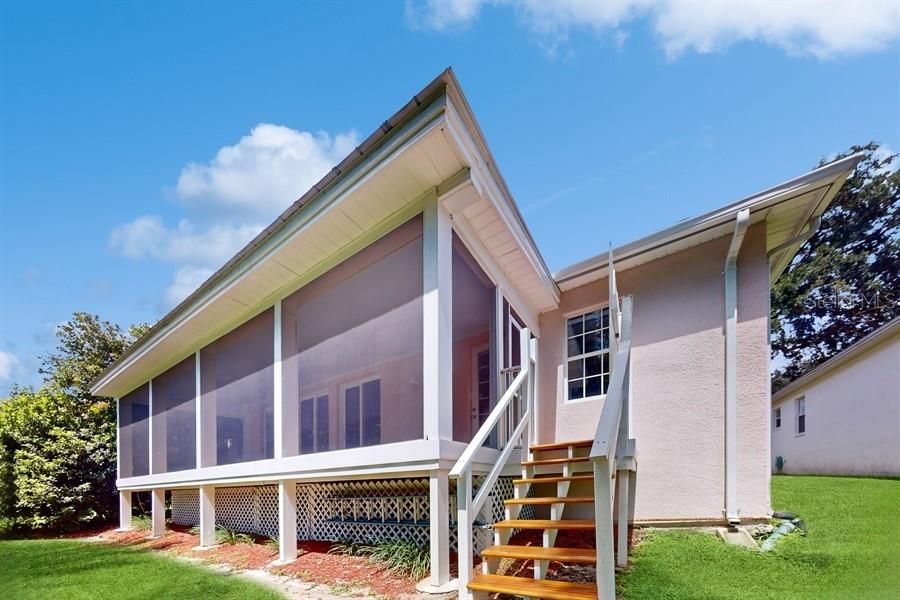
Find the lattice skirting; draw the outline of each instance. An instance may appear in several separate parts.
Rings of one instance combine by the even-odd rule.
[[[171,492],[171,520],[173,523],[187,526],[195,526],[199,525],[199,489],[173,489]]]
[[[430,521],[429,482],[427,478],[393,479],[316,483],[301,483],[297,485],[297,539],[336,541],[347,540],[371,543],[398,538],[427,547],[430,539]],[[215,489],[216,523],[233,530],[274,537],[278,531],[278,502],[276,485],[219,488]],[[195,489],[177,489],[171,491],[172,523],[191,526],[199,524],[199,491]],[[499,479],[477,523],[489,524],[504,519],[504,500],[513,497],[512,477]],[[450,481],[450,546],[455,551],[457,544],[455,482]],[[477,552],[490,544],[491,531],[476,526],[473,543]],[[528,518],[531,511],[529,506],[522,512],[522,518]],[[477,486],[484,477],[475,477],[473,483]]]

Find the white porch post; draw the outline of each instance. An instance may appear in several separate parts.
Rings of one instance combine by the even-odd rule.
[[[215,487],[208,485],[204,485],[199,487],[199,524],[200,534],[199,547],[210,547],[216,545],[215,523],[216,519],[215,510]]]
[[[609,465],[605,459],[593,459],[593,473],[595,484],[595,494],[596,552],[597,557],[596,576],[598,599],[605,600],[615,597],[615,570],[611,559],[614,555],[613,538],[613,516],[612,493],[614,484],[609,471]]]
[[[630,515],[629,507],[631,503],[630,498],[631,488],[630,477],[631,473],[626,469],[622,469],[617,472],[616,480],[618,509],[617,512],[617,566],[622,567],[627,566],[628,558],[629,525]]]
[[[203,465],[202,457],[203,449],[203,435],[210,432],[204,432],[202,415],[203,413],[202,400],[200,362],[200,353],[199,350],[195,352],[195,467],[200,469]]]
[[[450,578],[449,571],[449,494],[448,471],[444,470],[435,470],[430,473],[430,550],[431,567],[430,584],[432,588],[438,589],[449,582]]]
[[[471,470],[467,469],[457,481],[457,507],[458,581],[459,600],[471,600],[474,596],[471,590],[467,587],[472,578],[473,564],[473,541],[469,534],[472,530],[474,517],[471,513],[471,501],[472,479]]]
[[[453,412],[452,399],[452,229],[450,216],[435,194],[425,200],[423,220],[423,379],[424,429],[425,438],[431,440],[452,439],[453,430],[452,417]]]
[[[274,321],[273,374],[274,378],[273,387],[274,392],[273,409],[274,459],[283,458],[289,441],[294,444],[290,448],[295,449],[296,443],[296,419],[286,419],[285,414],[283,393],[282,360],[282,300],[277,300],[274,305]]]
[[[151,537],[159,537],[165,534],[165,488],[155,488],[151,490],[151,496],[152,500],[151,505]]]
[[[292,480],[280,480],[278,484],[279,496],[279,510],[278,514],[279,528],[279,563],[291,562],[297,558],[297,503],[296,482]]]
[[[132,492],[128,490],[123,490],[119,492],[119,530],[124,531],[132,529]]]

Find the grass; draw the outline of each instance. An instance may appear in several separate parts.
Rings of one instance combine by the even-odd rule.
[[[0,572],[3,576],[1,597],[19,600],[96,600],[102,597],[132,600],[157,600],[161,598],[201,598],[261,600],[283,599],[279,593],[256,583],[148,552],[103,544],[64,540],[22,540],[18,541],[0,541]]]
[[[775,551],[765,554],[725,544],[709,534],[668,531],[653,532],[635,549],[631,568],[619,578],[621,596],[626,600],[650,598],[662,600],[702,599],[707,600],[723,598],[800,600],[900,598],[900,481],[887,479],[779,476],[772,481],[773,506],[777,510],[790,510],[806,520],[808,536],[792,535],[780,542]]]

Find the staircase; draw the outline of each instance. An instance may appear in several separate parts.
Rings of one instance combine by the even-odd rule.
[[[593,475],[584,471],[591,468],[588,455],[593,440],[576,441],[529,446],[533,459],[522,462],[522,478],[514,480],[515,498],[506,501],[506,520],[493,524],[495,544],[482,552],[483,573],[474,576],[467,586],[471,592],[494,593],[553,600],[596,600],[598,596],[596,583],[575,583],[544,578],[551,563],[557,563],[564,567],[572,565],[597,565],[596,548],[563,547],[555,545],[559,531],[586,532],[592,539],[595,528],[594,519],[577,518],[593,514]],[[495,574],[502,559],[533,563],[534,577]],[[511,534],[517,530],[538,530],[543,533],[541,546],[510,544]],[[520,519],[522,509],[530,505],[542,518]],[[562,518],[567,509],[577,505],[581,507],[576,518]],[[535,490],[532,496],[527,496],[529,489]]]
[[[609,261],[610,356],[612,368],[608,387],[593,439],[545,444],[533,444],[535,433],[537,344],[526,328],[520,335],[522,366],[448,475],[457,481],[457,510],[459,597],[464,600],[496,594],[553,600],[615,600],[615,566],[626,566],[628,555],[628,523],[632,521],[636,471],[636,445],[630,427],[630,367],[632,297],[619,298],[611,251]],[[505,520],[493,524],[494,545],[482,551],[482,572],[473,575],[473,527],[494,487],[507,465],[512,466],[521,465],[522,478],[514,480],[514,498],[505,502]],[[546,577],[552,566],[594,565],[596,583],[575,583]],[[499,455],[489,461],[480,487],[472,486],[477,455],[489,440],[495,440]],[[526,576],[497,573],[503,560],[530,562],[533,574]],[[541,532],[541,545],[510,544],[512,536],[517,532]],[[566,538],[582,532],[581,544],[567,544]],[[616,533],[613,521],[623,524]]]

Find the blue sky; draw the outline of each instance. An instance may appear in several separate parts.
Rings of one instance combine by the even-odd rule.
[[[551,269],[556,270],[575,261],[800,174],[827,156],[873,139],[900,150],[900,14],[897,3],[839,4],[739,3],[724,11],[719,4],[516,4],[468,1],[446,5],[423,3],[175,2],[3,3],[0,9],[0,287],[0,395],[14,382],[37,384],[37,356],[53,348],[55,326],[80,309],[121,324],[156,320],[329,167],[449,64],[454,67],[503,173]]]

